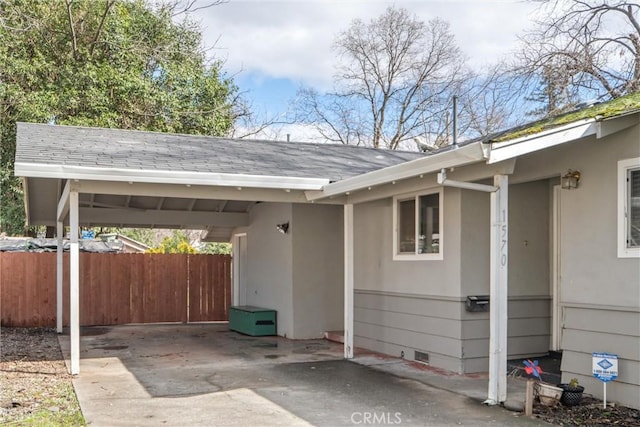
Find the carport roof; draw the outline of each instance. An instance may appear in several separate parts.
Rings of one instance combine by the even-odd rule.
[[[70,186],[79,193],[80,224],[84,226],[103,226],[207,229],[209,238],[217,240],[228,240],[233,229],[247,224],[248,213],[257,202],[281,202],[308,203],[304,191],[321,189],[329,183],[399,164],[426,156],[422,153],[389,151],[355,146],[248,140],[140,131],[25,123],[18,123],[15,174],[24,178],[27,219],[29,225],[55,225],[63,189]]]
[[[326,182],[333,182],[418,158],[425,154],[413,152],[401,152],[343,145],[339,145],[248,140],[140,131],[24,123],[18,123],[16,162],[16,173],[23,176],[86,179],[88,175],[114,175],[106,171],[122,171],[121,175],[134,174],[143,179],[146,170],[151,176],[157,176],[157,172],[167,172],[162,178],[169,179],[175,172],[186,178],[186,174],[191,174],[195,177],[201,174],[234,175],[321,179]]]

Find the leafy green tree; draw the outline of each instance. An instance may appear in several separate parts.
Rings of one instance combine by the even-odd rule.
[[[238,91],[232,80],[224,75],[219,61],[208,61],[203,48],[200,29],[197,24],[186,18],[181,21],[175,19],[177,3],[159,3],[147,0],[1,0],[0,8],[0,231],[16,235],[25,231],[20,181],[13,177],[13,163],[15,155],[15,121],[107,127],[193,134],[224,135],[230,132],[237,117],[243,109],[239,102]]]
[[[203,247],[199,248],[199,253],[210,254],[221,254],[230,255],[232,252],[232,245],[229,243],[206,243]]]
[[[197,249],[192,246],[187,235],[183,232],[175,229],[171,236],[164,237],[160,243],[160,244],[148,250],[147,253],[174,254],[193,254],[198,253]]]

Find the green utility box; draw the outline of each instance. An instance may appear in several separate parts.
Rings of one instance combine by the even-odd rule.
[[[251,336],[263,336],[276,335],[276,311],[271,309],[262,308],[253,306],[233,306],[229,308],[229,329]]]

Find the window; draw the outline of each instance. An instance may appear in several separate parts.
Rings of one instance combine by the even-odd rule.
[[[442,244],[441,240],[442,230],[442,192],[439,190],[433,193],[394,197],[394,234],[393,239],[394,260],[401,260],[416,259],[420,260],[429,259],[442,259]]]
[[[640,158],[623,160],[618,162],[618,257],[640,257]]]

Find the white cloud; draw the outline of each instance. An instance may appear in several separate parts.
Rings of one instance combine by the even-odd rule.
[[[437,17],[448,20],[459,44],[473,66],[479,66],[494,61],[498,56],[506,54],[515,47],[516,35],[531,25],[530,19],[535,6],[530,3],[514,0],[492,0],[422,1],[398,0],[394,2],[380,0],[368,1],[361,0],[323,1],[318,0],[282,1],[231,0],[227,3],[198,11],[192,16],[201,22],[206,44],[211,45],[218,39],[214,54],[220,58],[226,58],[226,70],[231,73],[242,71],[266,78],[284,78],[318,87],[326,87],[330,84],[333,73],[334,55],[331,49],[332,42],[339,31],[346,29],[353,19],[358,18],[367,21],[383,13],[386,7],[393,5],[405,8],[425,21]]]

